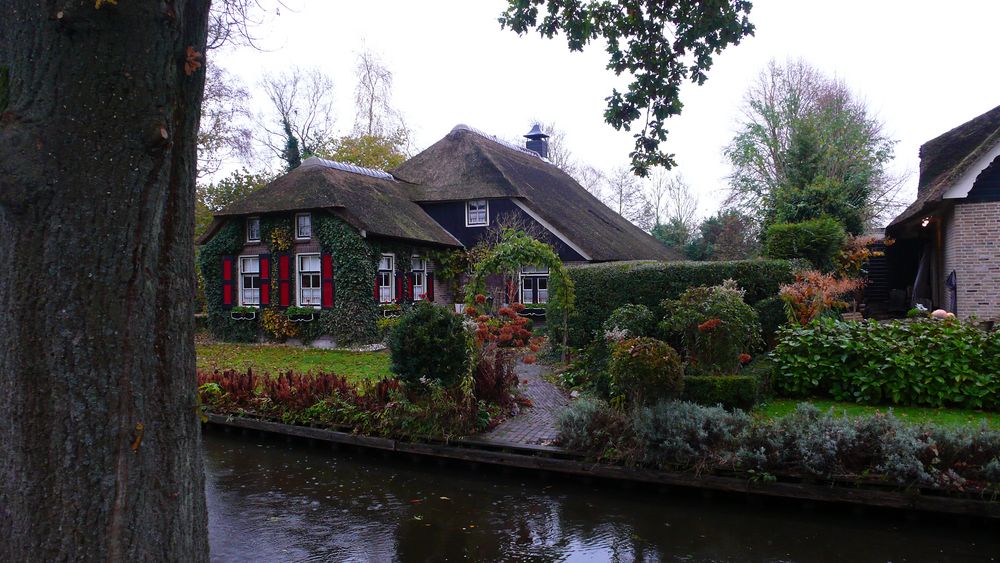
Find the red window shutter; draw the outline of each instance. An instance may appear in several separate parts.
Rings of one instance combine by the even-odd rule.
[[[395,299],[397,303],[402,303],[404,300],[404,277],[402,273],[397,273],[395,277]]]
[[[321,266],[322,308],[332,308],[334,305],[334,283],[332,257],[330,254],[323,254],[321,258]]]
[[[222,286],[223,308],[232,308],[234,299],[233,272],[233,256],[224,256],[222,259]]]
[[[433,272],[429,272],[425,274],[426,286],[425,292],[426,296],[425,297],[427,301],[434,302],[434,276]]]
[[[260,303],[262,307],[270,305],[270,301],[271,257],[269,254],[262,254],[258,256],[261,282],[260,295]]]
[[[415,278],[415,274],[411,272],[406,276],[407,288],[406,295],[405,297],[407,301],[414,301],[415,297],[414,292]]]
[[[290,303],[290,282],[291,278],[290,267],[290,256],[287,254],[282,254],[278,256],[278,277],[279,305],[282,307],[288,307]]]
[[[377,272],[374,284],[373,296],[376,303],[380,303],[379,294],[379,283],[380,277]]]

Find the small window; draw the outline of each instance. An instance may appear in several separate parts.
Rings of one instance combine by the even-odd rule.
[[[487,226],[489,221],[488,214],[488,204],[487,200],[471,200],[466,203],[466,227],[479,226]]]
[[[426,260],[418,256],[411,257],[411,270],[413,277],[412,299],[415,301],[425,300],[427,289],[426,266]]]
[[[547,303],[548,299],[548,274],[549,270],[547,267],[531,266],[525,266],[521,268],[521,302],[527,305],[541,305]]]
[[[257,217],[251,217],[247,219],[246,226],[246,238],[247,242],[260,242],[260,219]]]
[[[320,258],[318,254],[311,254],[307,255],[299,255],[297,264],[298,286],[299,290],[298,295],[298,302],[299,306],[320,306],[321,298]]]
[[[260,303],[260,293],[261,281],[258,257],[240,257],[240,305],[247,306],[258,306]]]
[[[311,229],[311,214],[307,213],[304,213],[295,215],[295,227],[296,239],[310,239],[312,234]]]
[[[393,303],[395,277],[394,272],[394,255],[390,254],[385,254],[380,258],[379,265],[379,270],[377,276],[379,303]]]

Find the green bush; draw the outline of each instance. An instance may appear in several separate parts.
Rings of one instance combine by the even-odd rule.
[[[665,299],[662,305],[666,315],[660,327],[665,334],[679,335],[690,364],[703,374],[735,374],[741,363],[741,356],[748,354],[759,346],[761,330],[756,311],[743,301],[744,292],[738,288],[732,280],[727,280],[720,285],[711,287],[695,287],[687,290],[677,300]]]
[[[659,467],[669,466],[677,464],[687,466],[708,462],[715,451],[736,449],[739,444],[739,436],[750,424],[750,417],[740,409],[729,413],[720,407],[696,405],[688,402],[675,401],[658,403],[651,407],[641,409],[634,414],[634,427],[637,440],[642,449],[642,462]]]
[[[603,324],[604,333],[624,331],[624,338],[651,336],[655,328],[656,321],[652,311],[644,305],[626,304],[614,310]]]
[[[389,317],[385,318],[380,318],[376,320],[376,326],[379,339],[384,342],[388,339],[389,335],[400,323],[400,317]]]
[[[788,322],[788,318],[784,302],[779,296],[773,296],[756,302],[753,306],[757,313],[761,328],[761,333],[762,339],[767,348],[772,348],[775,344],[775,336],[779,328]]]
[[[410,312],[400,317],[399,323],[390,333],[388,344],[391,360],[391,370],[407,385],[416,386],[434,382],[446,388],[454,385],[470,372],[471,359],[469,353],[470,336],[463,324],[462,318],[441,307],[422,302],[412,308]]]
[[[834,268],[834,259],[843,245],[846,235],[843,225],[828,216],[798,223],[782,223],[771,225],[767,230],[765,236],[766,255],[773,259],[805,259],[820,271],[829,272]]]
[[[750,375],[734,375],[724,376],[715,375],[711,376],[685,376],[682,399],[688,401],[708,406],[721,405],[728,408],[750,409],[758,402],[759,390],[759,383],[757,377]]]
[[[683,386],[682,363],[676,351],[664,342],[649,337],[641,337],[623,341],[613,346],[609,369],[609,373],[613,394],[624,398],[630,405],[639,405],[680,396]]]
[[[948,406],[995,409],[1000,408],[1000,332],[987,333],[967,323],[951,320],[896,321],[891,323],[837,321],[832,319],[820,319],[802,327],[790,327],[780,330],[778,344],[771,354],[774,364],[774,384],[780,392],[793,396],[821,395],[840,400],[869,404],[888,403],[907,405]]]
[[[616,308],[629,303],[644,305],[651,309],[656,319],[664,316],[660,305],[663,300],[677,298],[690,287],[719,285],[726,279],[732,279],[747,292],[745,298],[749,304],[778,294],[780,285],[794,282],[794,271],[800,266],[793,262],[781,260],[745,260],[725,262],[661,262],[641,261],[591,264],[568,267],[567,271],[575,286],[576,297],[574,309],[568,324],[568,340],[570,346],[579,348],[589,342],[602,328],[604,322]],[[562,342],[562,323],[550,323],[548,328],[553,342]],[[547,319],[562,319],[562,312],[557,303],[549,303],[547,310]]]

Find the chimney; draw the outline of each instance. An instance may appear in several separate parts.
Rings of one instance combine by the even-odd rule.
[[[528,134],[523,136],[528,139],[526,143],[526,148],[535,152],[543,158],[547,158],[548,150],[548,140],[549,136],[541,131],[540,124],[536,123]]]

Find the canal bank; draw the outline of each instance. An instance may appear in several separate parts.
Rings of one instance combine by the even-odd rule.
[[[248,418],[209,415],[206,427],[232,431],[253,432],[316,443],[372,449],[407,456],[432,458],[444,461],[492,465],[514,469],[546,472],[586,479],[596,479],[677,488],[687,488],[726,494],[845,505],[864,506],[913,512],[1000,520],[1000,503],[996,498],[943,492],[924,488],[901,489],[882,481],[848,480],[836,481],[769,476],[753,479],[744,474],[730,473],[697,474],[690,472],[676,472],[617,466],[590,462],[578,454],[550,445],[529,445],[477,439],[453,440],[446,442],[412,442],[376,437],[368,437],[327,429],[288,425]]]
[[[373,449],[338,447],[314,440],[313,447],[281,435],[231,429],[227,434],[216,425],[204,434],[211,550],[213,561],[811,561],[992,561],[1000,551],[996,521],[928,517],[915,519],[900,511],[866,510],[809,503],[757,502],[760,497],[703,494],[692,489],[612,486],[605,482],[562,478],[554,472],[518,471],[480,464],[477,470],[423,456],[398,455]]]

